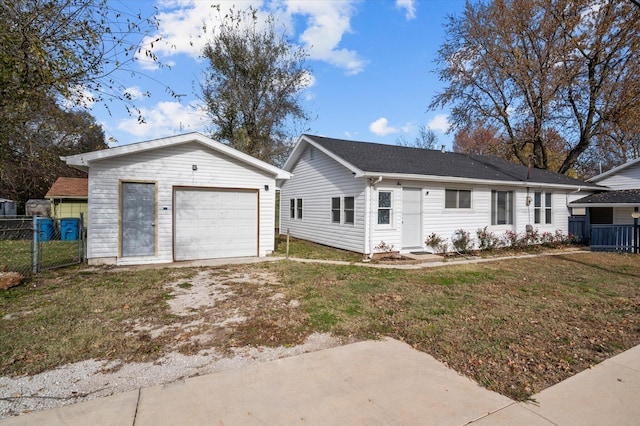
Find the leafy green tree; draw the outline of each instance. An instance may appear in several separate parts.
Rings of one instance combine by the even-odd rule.
[[[156,16],[146,17],[130,12],[130,4],[121,3],[122,10],[116,10],[108,0],[13,0],[1,2],[0,11],[0,124],[0,195],[21,200],[30,197],[42,197],[48,186],[60,171],[62,163],[57,157],[66,153],[75,153],[92,148],[105,146],[101,129],[87,113],[75,111],[84,109],[95,102],[101,102],[108,108],[113,101],[123,104],[130,113],[139,112],[126,92],[122,75],[140,75],[132,65],[141,58],[159,64],[151,49],[158,38],[149,37],[157,30]]]
[[[260,22],[256,11],[251,8],[245,11],[232,10],[222,18],[220,26],[214,29],[214,34],[203,50],[208,66],[201,84],[202,98],[205,102],[212,125],[213,138],[264,161],[279,165],[284,162],[294,139],[309,118],[302,105],[300,97],[302,91],[308,84],[310,73],[304,64],[308,53],[301,47],[295,46],[276,30],[274,17],[270,15],[265,22]]]
[[[21,206],[30,198],[43,198],[50,187],[59,176],[76,177],[87,176],[80,172],[67,166],[58,157],[107,148],[102,128],[91,115],[83,111],[66,111],[60,108],[52,98],[39,104],[37,110],[31,111],[25,125],[18,128],[19,132],[14,133],[0,160],[0,195],[18,201]]]
[[[438,76],[447,86],[432,99],[431,108],[452,106],[451,122],[453,131],[465,129],[477,121],[498,129],[499,135],[517,160],[525,165],[532,161],[534,166],[569,174],[583,155],[598,140],[615,132],[623,150],[638,133],[637,112],[640,108],[640,10],[629,2],[590,0],[494,0],[489,2],[468,2],[462,15],[450,17],[446,29],[446,40],[438,52]],[[551,154],[547,136],[551,130],[566,142],[559,162]]]

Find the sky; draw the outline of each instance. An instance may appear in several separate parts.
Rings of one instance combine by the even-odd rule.
[[[199,97],[200,83],[207,64],[200,55],[207,38],[211,39],[219,15],[210,5],[219,3],[223,12],[235,5],[236,9],[244,9],[251,4],[263,17],[270,13],[274,15],[292,43],[304,47],[309,54],[306,64],[312,74],[308,86],[301,95],[302,105],[312,118],[307,124],[306,133],[329,137],[393,144],[402,138],[411,141],[415,139],[421,125],[431,129],[438,137],[438,144],[451,148],[452,135],[448,133],[448,111],[427,109],[434,95],[444,87],[435,73],[437,51],[445,39],[444,24],[448,15],[462,13],[465,0],[275,0],[221,1],[187,0],[110,0],[118,8],[126,7],[147,17],[156,8],[160,22],[158,33],[163,39],[153,45],[153,51],[161,62],[171,66],[160,68],[143,58],[133,64],[136,75],[127,74],[120,79],[137,107],[141,109],[145,123],[139,124],[137,115],[129,115],[124,106],[112,102],[108,112],[100,102],[92,106],[92,113],[103,127],[110,146],[115,146],[197,131],[208,135],[210,127]],[[180,98],[171,97],[164,89],[169,86]],[[210,30],[203,38],[203,24]]]

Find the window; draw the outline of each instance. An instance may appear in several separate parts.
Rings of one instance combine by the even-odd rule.
[[[344,223],[347,224],[354,224],[354,197],[344,197]]]
[[[392,191],[378,191],[378,224],[391,224]]]
[[[496,225],[513,224],[513,191],[502,191],[492,190],[491,205],[492,203],[491,216],[491,221],[492,225]]]
[[[463,208],[467,209],[471,208],[471,190],[461,190],[445,189],[445,208]]]
[[[302,200],[303,199],[299,198],[297,200],[297,217],[298,219],[302,219],[303,215],[302,214],[303,205]]]
[[[547,224],[551,224],[552,222],[552,193],[546,191],[545,196],[545,219]]]
[[[539,224],[552,224],[552,193],[548,192],[534,192],[534,223]]]
[[[340,223],[341,205],[341,201],[340,197],[333,197],[331,200],[331,219],[332,223]]]
[[[295,199],[290,199],[290,218],[295,218]]]

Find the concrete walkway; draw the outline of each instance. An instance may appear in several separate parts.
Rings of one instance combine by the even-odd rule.
[[[640,404],[636,403],[640,392],[640,346],[623,353],[534,396],[536,403],[519,403],[481,387],[472,381],[459,375],[432,357],[398,341],[388,339],[381,341],[367,341],[194,378],[46,411],[29,414],[0,421],[0,425],[286,425],[294,424],[319,425],[601,425],[637,425],[640,420]]]

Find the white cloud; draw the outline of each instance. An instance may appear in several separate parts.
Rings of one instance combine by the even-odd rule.
[[[400,9],[405,9],[405,16],[407,20],[411,20],[415,18],[416,16],[416,1],[414,0],[396,0],[396,7]]]
[[[163,137],[173,134],[183,133],[197,131],[202,131],[207,124],[206,114],[202,105],[195,101],[188,105],[184,105],[177,102],[161,102],[157,104],[151,109],[141,108],[141,113],[145,121],[144,123],[139,123],[137,118],[133,117],[120,121],[117,126],[119,130],[127,133],[141,140]]]
[[[80,85],[75,85],[77,86],[70,87],[68,97],[62,100],[62,103],[64,107],[71,109],[79,107],[90,109],[96,104],[96,100],[92,92],[85,87]]]
[[[125,88],[124,92],[125,96],[129,96],[131,100],[138,100],[144,97],[146,95],[142,91],[139,86],[133,86],[131,87]]]
[[[167,57],[178,54],[185,54],[198,59],[203,48],[224,14],[233,6],[238,10],[244,10],[250,6],[260,11],[260,15],[271,13],[292,33],[294,29],[294,16],[303,16],[306,20],[306,27],[299,36],[299,41],[309,52],[311,59],[324,61],[343,69],[350,75],[357,74],[363,70],[367,62],[356,52],[339,46],[344,34],[351,32],[350,20],[355,11],[354,3],[358,0],[330,0],[318,1],[276,0],[266,3],[260,0],[246,1],[222,2],[220,13],[208,2],[193,0],[182,0],[168,1],[159,2],[160,13],[157,15],[160,21],[159,32],[162,40],[155,43],[152,50],[165,63]],[[137,59],[142,67],[148,69],[157,68],[154,63],[145,59],[144,55],[138,55]],[[148,46],[157,36],[147,38]],[[204,27],[208,28],[206,38],[203,32]]]
[[[307,27],[299,37],[300,41],[308,50],[312,59],[322,60],[344,69],[350,75],[358,74],[363,70],[367,62],[358,55],[355,51],[338,47],[344,34],[352,32],[350,21],[355,9],[353,0],[331,1],[307,1],[285,0],[286,12],[291,16],[298,14],[307,17]]]
[[[397,133],[400,131],[396,128],[388,125],[388,120],[383,117],[376,120],[370,124],[369,129],[371,132],[379,136],[385,136],[389,134]]]
[[[439,131],[443,133],[447,132],[450,126],[448,119],[448,114],[438,114],[426,124],[428,128],[434,131]]]

